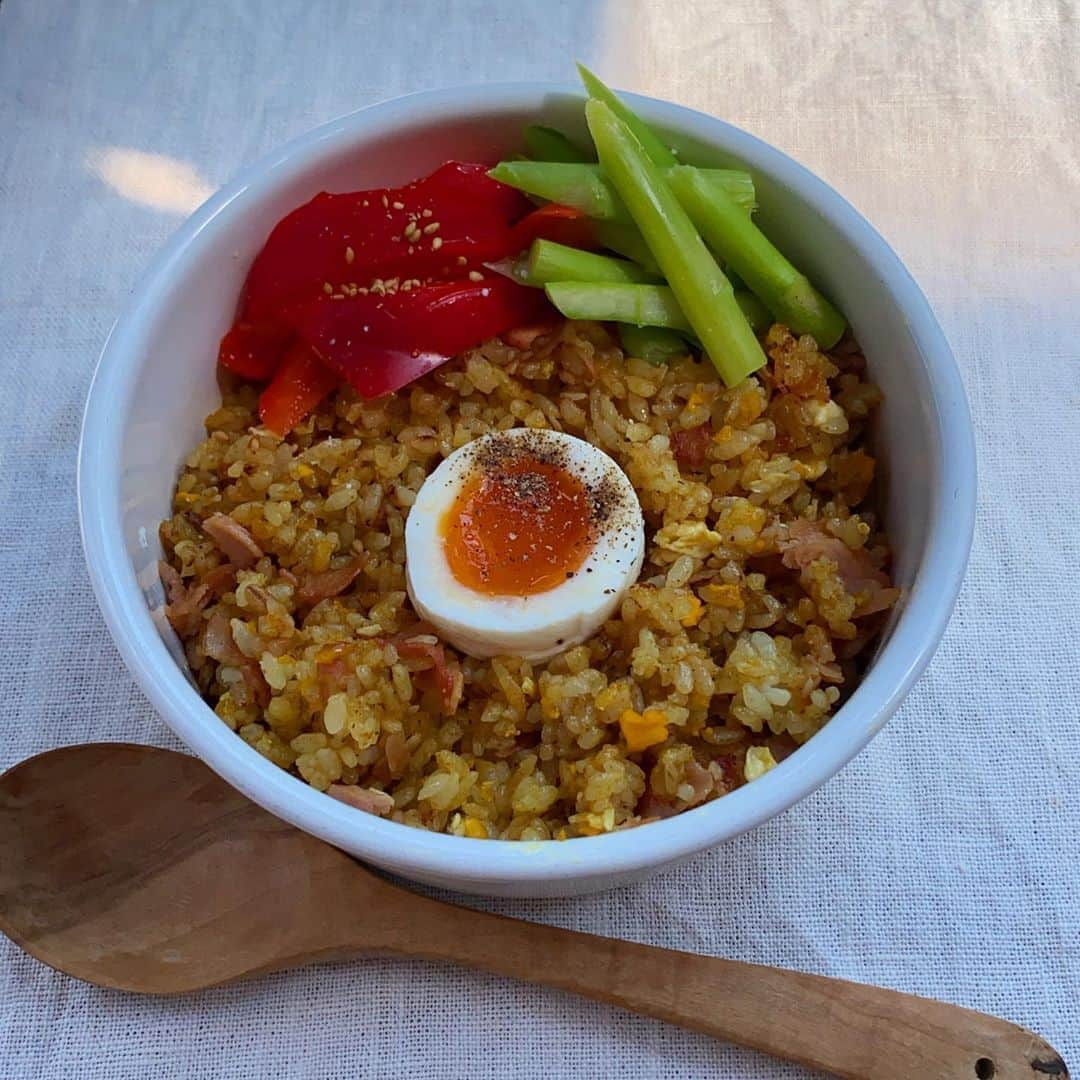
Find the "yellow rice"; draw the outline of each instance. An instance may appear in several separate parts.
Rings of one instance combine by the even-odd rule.
[[[597,323],[567,323],[519,349],[493,339],[385,400],[363,401],[344,388],[284,440],[257,426],[255,387],[231,381],[177,481],[173,516],[160,526],[165,552],[189,596],[219,568],[212,602],[176,619],[195,679],[219,718],[262,755],[319,789],[354,797],[401,823],[467,836],[534,840],[593,835],[688,809],[755,778],[819,730],[854,684],[895,589],[878,590],[877,613],[859,616],[868,598],[851,592],[840,561],[824,555],[797,570],[784,563],[793,521],[864,566],[887,567],[887,549],[869,498],[874,465],[865,441],[867,420],[879,398],[850,339],[827,355],[777,325],[765,337],[769,366],[727,390],[709,365],[686,358],[660,367],[623,355],[610,331]],[[405,592],[403,524],[420,485],[443,457],[480,434],[517,425],[563,429],[602,448],[627,470],[648,523],[645,566],[616,615],[592,639],[543,664],[506,656],[480,661],[441,651],[459,682],[460,702],[449,701],[432,663],[439,646],[413,614]],[[249,569],[221,574],[226,559],[201,522],[219,512],[245,528],[265,555]],[[308,609],[296,596],[310,576],[350,566],[357,575],[345,591]],[[231,636],[225,661],[207,655],[208,641],[224,627]]]

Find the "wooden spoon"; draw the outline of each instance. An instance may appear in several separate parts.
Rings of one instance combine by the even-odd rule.
[[[844,981],[593,936],[486,914],[413,894],[364,869],[344,853],[282,822],[253,804],[191,756],[139,745],[93,744],[54,750],[21,763],[0,777],[0,929],[27,952],[58,970],[97,985],[152,994],[188,992],[298,965],[374,952],[445,960],[575,992],[844,1077],[890,1080],[1033,1080],[1068,1077],[1064,1061],[1044,1040],[1016,1025],[952,1005]]]

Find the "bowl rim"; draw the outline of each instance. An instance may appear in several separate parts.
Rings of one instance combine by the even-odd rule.
[[[971,547],[976,506],[976,464],[973,426],[960,374],[948,344],[921,290],[888,244],[857,210],[820,178],[765,141],[703,112],[638,94],[625,95],[646,118],[752,163],[798,194],[871,263],[907,321],[925,367],[940,444],[939,474],[921,563],[891,636],[858,688],[816,736],[765,776],[719,799],[649,826],[567,841],[483,841],[432,832],[372,817],[361,820],[354,809],[327,797],[268,761],[214,717],[162,642],[125,548],[120,484],[124,427],[148,331],[167,307],[172,280],[191,249],[237,203],[243,205],[291,175],[301,175],[316,159],[384,132],[400,121],[436,121],[493,109],[539,113],[547,96],[583,96],[575,84],[558,82],[506,82],[426,90],[378,102],[318,126],[275,149],[242,170],[184,222],[152,260],[105,341],[88,393],[78,453],[77,479],[79,519],[89,577],[108,628],[130,672],[170,728],[209,767],[270,812],[327,841],[408,876],[439,877],[479,891],[489,884],[569,881],[630,874],[659,867],[729,840],[777,815],[818,788],[848,763],[887,722],[935,652],[956,601]]]

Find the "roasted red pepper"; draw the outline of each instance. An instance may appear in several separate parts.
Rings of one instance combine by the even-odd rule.
[[[480,281],[443,282],[381,296],[371,293],[341,300],[321,300],[290,311],[289,318],[299,337],[311,346],[327,364],[366,398],[378,397],[394,391],[439,366],[454,355],[512,327],[536,322],[552,314],[542,290],[525,288],[508,279],[492,275]]]
[[[238,321],[222,338],[219,349],[219,362],[230,371],[245,378],[262,382],[272,377],[283,357],[293,333],[289,327],[276,323],[256,324]]]
[[[262,424],[283,437],[324,399],[340,382],[338,374],[323,364],[306,343],[300,342],[291,347],[280,364],[272,380],[262,393],[259,400],[259,413]]]
[[[286,306],[370,286],[377,279],[421,280],[464,278],[470,269],[520,250],[512,226],[529,211],[529,201],[519,192],[488,177],[486,165],[448,162],[425,178],[398,188],[335,194],[322,193],[281,220],[254,261],[246,283],[242,314],[247,321],[258,322],[273,318]]]
[[[247,378],[270,381],[258,403],[263,424],[284,436],[344,378],[364,397],[379,397],[399,389],[464,350],[510,329],[548,321],[553,314],[542,292],[495,275],[482,276],[484,264],[518,254],[539,236],[582,247],[595,247],[592,225],[579,211],[555,205],[532,211],[523,194],[488,177],[486,165],[448,162],[425,178],[395,189],[319,195],[278,222],[248,274],[238,323],[222,338],[218,359],[228,369]]]
[[[595,250],[599,245],[591,220],[579,210],[570,207],[552,203],[534,210],[515,224],[510,254],[526,250],[537,238],[554,241],[565,245],[588,250]]]

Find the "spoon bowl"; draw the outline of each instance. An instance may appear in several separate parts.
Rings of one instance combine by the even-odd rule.
[[[0,835],[0,928],[25,950],[52,967],[91,983],[147,993],[180,993],[299,963],[333,947],[333,911],[365,912],[351,924],[353,948],[365,945],[356,935],[370,930],[373,946],[380,943],[376,918],[382,910],[380,892],[392,889],[340,851],[276,819],[225,784],[193,757],[136,745],[100,744],[64,748],[29,759],[4,775]]]
[[[1038,1036],[1010,1023],[948,1004],[849,982],[582,934],[478,912],[411,893],[362,868],[346,854],[275,818],[239,794],[197,759],[175,752],[128,744],[90,744],[50,751],[19,764],[0,777],[0,930],[27,952],[56,970],[97,985],[154,995],[188,992],[298,965],[376,951],[454,962],[579,993],[845,1077],[904,1080],[917,1076],[966,1080],[1042,1080],[1069,1076],[1062,1058]]]

